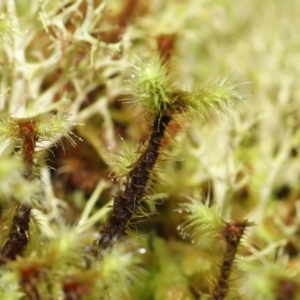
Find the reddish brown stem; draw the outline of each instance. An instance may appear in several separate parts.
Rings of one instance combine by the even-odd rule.
[[[26,278],[23,279],[19,282],[20,286],[26,294],[29,299],[32,300],[40,300],[42,299],[36,283],[37,282],[31,282],[36,278],[31,278],[34,276]]]
[[[157,37],[157,43],[160,56],[163,65],[164,64],[168,64],[170,61],[174,50],[177,37],[176,34],[162,34]]]
[[[77,280],[75,279],[77,278],[67,277],[63,283],[64,300],[72,300],[77,299],[75,300],[80,300],[87,296],[91,293],[91,289],[89,285],[89,283],[83,281]]]
[[[9,232],[7,240],[2,248],[0,252],[0,265],[5,264],[9,260],[15,260],[17,256],[22,254],[25,250],[29,242],[29,227],[31,207],[27,205],[22,204],[17,206],[12,220],[12,224]],[[34,179],[34,156],[35,146],[38,139],[38,136],[35,130],[36,118],[26,118],[20,119],[16,118],[12,120],[17,124],[18,132],[18,136],[22,142],[21,153],[22,151],[22,159],[25,164],[26,169],[23,175],[29,181]]]
[[[34,168],[34,156],[35,148],[38,137],[35,131],[35,124],[36,122],[34,118],[26,118],[22,119],[15,119],[19,126],[19,136],[22,141],[22,150],[23,162],[24,162],[26,166],[26,170],[24,174],[24,177],[29,180],[32,180],[34,177],[33,166]]]
[[[219,276],[212,295],[212,300],[221,300],[225,299],[226,295],[228,294],[229,288],[229,276],[231,272],[235,257],[240,241],[240,240],[244,233],[246,227],[250,225],[250,223],[246,221],[239,222],[234,222],[226,223],[222,231],[223,236],[226,242],[226,248],[224,257]]]
[[[29,263],[22,265],[19,269],[20,278],[19,283],[20,286],[30,300],[38,300],[45,299],[45,297],[42,297],[41,293],[39,291],[39,284],[47,275],[47,268],[45,268],[45,265],[37,263],[37,264],[30,262]]]

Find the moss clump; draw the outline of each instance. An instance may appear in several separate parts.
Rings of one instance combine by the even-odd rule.
[[[3,4],[0,13],[0,113],[0,223],[1,299],[212,299],[298,299],[300,284],[298,260],[299,248],[299,138],[298,37],[299,9],[296,1],[263,1],[235,2],[224,0],[213,3],[192,0],[147,1],[127,0],[29,1],[13,0]]]

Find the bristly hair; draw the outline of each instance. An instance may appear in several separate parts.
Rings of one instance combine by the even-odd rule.
[[[149,113],[155,113],[159,110],[163,110],[172,103],[173,99],[172,95],[174,90],[174,79],[168,72],[168,63],[162,63],[161,59],[158,54],[152,54],[150,58],[145,55],[139,56],[135,58],[131,68],[128,69],[125,75],[125,93],[129,96],[123,101],[130,103],[142,105],[144,110]]]

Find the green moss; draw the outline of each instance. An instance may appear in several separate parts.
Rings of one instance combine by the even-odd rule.
[[[37,299],[37,294],[64,300],[74,294],[79,299],[98,299],[99,295],[119,299],[193,299],[210,297],[226,250],[225,243],[218,240],[224,220],[231,222],[246,219],[257,224],[248,229],[236,254],[227,299],[298,299],[300,283],[298,257],[300,246],[298,241],[299,209],[299,98],[299,1],[232,1],[174,0],[145,2],[136,0],[116,1],[87,0],[67,1],[16,1],[3,3],[0,14],[0,174],[1,250],[7,242],[15,207],[32,206],[29,230],[30,240],[26,250],[15,261],[7,262],[1,268],[0,294],[3,299],[21,299],[25,291],[28,299]],[[161,143],[158,158],[150,175],[144,199],[131,220],[127,231],[131,242],[125,238],[111,250],[100,255],[98,260],[91,256],[91,245],[111,212],[109,198],[123,190],[123,185],[147,144],[153,117],[159,112],[172,117]],[[35,120],[37,133],[26,139],[20,130],[20,120]],[[24,159],[25,140],[35,146],[33,153],[27,148],[27,165]],[[187,258],[189,252],[196,261],[193,269]],[[24,176],[29,160],[31,165],[31,176]],[[216,207],[217,212],[212,219],[208,216]],[[276,257],[275,253],[282,253],[284,260]],[[183,233],[183,224],[190,224]],[[274,276],[284,269],[282,276]]]

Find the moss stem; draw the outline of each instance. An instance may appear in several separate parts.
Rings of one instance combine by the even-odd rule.
[[[211,299],[214,300],[223,300],[227,295],[229,291],[229,278],[232,268],[237,250],[240,243],[240,240],[244,233],[246,227],[251,224],[246,221],[235,221],[226,223],[222,231],[223,236],[226,242],[226,248],[224,257],[219,276],[216,284],[213,291]]]
[[[26,249],[30,239],[29,234],[29,227],[31,208],[30,206],[22,204],[18,204],[13,215],[12,221],[7,240],[2,248],[0,252],[0,265],[5,264],[9,260],[15,260],[17,256],[22,254]],[[17,131],[16,136],[18,136],[22,143],[21,147],[22,159],[25,165],[25,171],[23,175],[29,182],[35,178],[34,171],[34,156],[36,143],[38,139],[38,135],[35,129],[36,122],[34,118],[27,118],[17,119],[14,119],[17,125]]]
[[[121,191],[115,196],[112,213],[104,226],[100,231],[100,237],[94,242],[92,252],[97,258],[99,249],[100,248],[104,249],[112,245],[113,242],[120,239],[126,235],[127,226],[136,210],[139,202],[144,195],[146,187],[150,177],[150,175],[156,163],[166,128],[171,119],[171,115],[168,110],[164,110],[157,115],[153,124],[152,130],[147,147],[141,155],[128,175],[126,185],[125,183],[124,191]]]
[[[16,209],[13,217],[11,226],[9,231],[8,238],[6,242],[2,248],[0,254],[0,265],[5,264],[9,260],[15,260],[17,256],[23,253],[26,248],[29,241],[29,226],[31,207],[24,205],[18,205]]]

